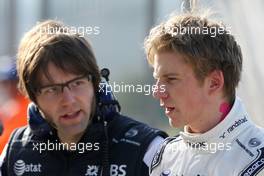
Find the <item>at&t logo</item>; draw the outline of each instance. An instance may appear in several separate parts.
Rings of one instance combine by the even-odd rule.
[[[41,164],[35,164],[29,163],[31,164],[27,164],[22,160],[17,160],[14,165],[14,168],[13,168],[16,175],[18,176],[22,176],[25,172],[40,173],[41,171]]]

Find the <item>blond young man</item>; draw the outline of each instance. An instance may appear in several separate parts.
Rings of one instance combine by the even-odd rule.
[[[163,86],[164,90],[159,89],[154,93],[154,97],[160,101],[160,106],[164,108],[166,114],[172,127],[179,128],[183,127],[184,129],[178,136],[166,139],[163,145],[154,158],[150,171],[150,176],[157,176],[161,175],[172,176],[236,176],[241,175],[245,176],[264,175],[264,133],[262,128],[258,128],[251,120],[243,105],[242,100],[236,96],[236,88],[240,80],[242,68],[242,56],[240,47],[231,33],[230,28],[227,28],[220,23],[212,20],[205,16],[189,13],[172,16],[166,21],[158,25],[151,30],[145,41],[145,48],[148,62],[154,68],[153,75],[156,80],[157,87]]]

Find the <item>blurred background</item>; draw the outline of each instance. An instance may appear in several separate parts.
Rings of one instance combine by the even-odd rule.
[[[55,19],[60,20],[71,26],[96,28],[99,32],[92,32],[86,36],[92,43],[100,68],[106,67],[111,70],[110,81],[121,84],[153,84],[152,69],[148,66],[143,49],[143,42],[151,27],[168,18],[171,13],[180,13],[182,5],[186,8],[186,4],[182,4],[183,0],[135,0],[131,1],[117,0],[0,0],[0,64],[2,69],[6,68],[5,64],[14,61],[18,44],[24,33],[39,21],[46,19]],[[264,65],[263,53],[264,29],[263,16],[264,18],[264,0],[196,0],[201,8],[209,8],[216,12],[215,18],[223,21],[226,25],[231,27],[231,31],[241,45],[244,58],[243,77],[239,87],[238,95],[243,99],[246,106],[254,121],[260,126],[264,126],[264,90],[264,69],[260,68]],[[115,93],[122,106],[122,113],[134,117],[139,120],[167,131],[171,135],[175,135],[178,131],[169,127],[167,118],[164,114],[164,110],[159,107],[159,102],[153,99],[151,95],[144,95],[144,93],[121,93]],[[6,94],[0,89],[0,103],[4,101]]]

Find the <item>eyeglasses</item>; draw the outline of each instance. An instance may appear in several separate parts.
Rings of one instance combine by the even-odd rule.
[[[37,95],[38,95],[46,99],[53,100],[57,98],[62,94],[65,87],[66,87],[73,92],[80,92],[86,90],[87,88],[88,83],[92,80],[92,76],[90,73],[89,75],[81,76],[68,81],[66,83],[58,84],[54,84],[43,86],[37,89]]]

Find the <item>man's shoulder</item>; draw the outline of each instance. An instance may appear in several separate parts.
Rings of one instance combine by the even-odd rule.
[[[47,140],[46,136],[41,136],[35,135],[35,134],[28,125],[26,126],[20,127],[15,129],[11,134],[9,140],[7,144],[8,144],[9,148],[11,147],[11,148],[15,146],[15,148],[20,148],[24,147],[24,146],[29,144],[33,141],[38,141]]]
[[[14,129],[10,136],[9,143],[13,141],[22,140],[25,135],[28,135],[29,131],[29,127],[28,126],[25,126],[21,127]]]
[[[141,156],[139,157],[143,159],[145,155],[153,145],[151,145],[155,139],[159,138],[163,139],[167,137],[167,135],[164,131],[148,126],[148,125],[138,121],[126,116],[120,115],[119,116],[114,118],[112,122],[109,125],[109,136],[113,145],[113,149],[114,148],[119,150],[114,150],[120,152],[130,150],[132,155],[132,151],[136,152],[136,153]],[[154,149],[156,145],[154,141]],[[153,156],[155,152],[154,150],[153,154]],[[149,165],[150,163],[152,161],[149,161]]]
[[[257,126],[254,124],[252,124],[249,128],[238,136],[238,139],[242,142],[247,144],[247,146],[255,148],[259,148],[264,147],[264,128]]]

